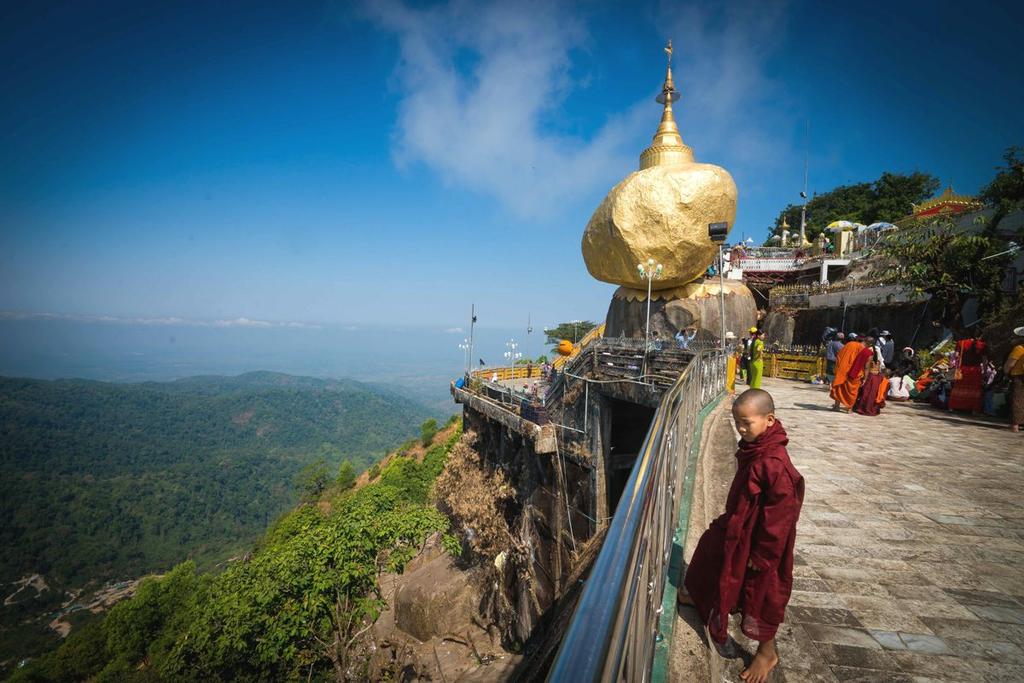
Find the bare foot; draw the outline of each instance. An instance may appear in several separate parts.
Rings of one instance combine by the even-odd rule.
[[[747,683],[766,683],[769,674],[779,662],[778,657],[773,647],[770,651],[759,648],[753,659],[748,667],[740,673],[740,678]]]
[[[691,596],[684,590],[679,590],[677,593],[677,601],[678,605],[683,606],[696,606]]]
[[[1011,425],[1010,427],[1010,431],[1014,433],[1018,433],[1019,431],[1019,426],[1017,425]]]

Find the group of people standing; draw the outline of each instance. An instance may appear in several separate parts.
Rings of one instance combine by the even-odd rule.
[[[889,394],[890,378],[895,374],[892,369],[895,347],[891,335],[886,331],[872,331],[872,334],[860,336],[852,332],[848,335],[838,332],[826,344],[826,377],[831,385],[830,394],[834,401],[833,410],[852,411],[866,415],[878,415],[883,407]],[[890,369],[886,371],[887,362]]]
[[[826,345],[826,378],[831,385],[830,395],[834,402],[832,409],[877,416],[888,400],[904,401],[912,399],[927,401],[939,408],[976,414],[996,415],[992,400],[1003,377],[1009,386],[1010,428],[1016,432],[1024,422],[1024,326],[1014,330],[1016,344],[1001,367],[993,362],[988,344],[980,335],[964,337],[957,342],[953,351],[943,355],[921,373],[913,348],[905,348],[897,359],[892,335],[887,331],[872,330],[868,335],[829,333]]]

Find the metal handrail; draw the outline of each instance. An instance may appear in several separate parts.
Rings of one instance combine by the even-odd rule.
[[[699,412],[725,390],[725,356],[721,350],[699,352],[685,368],[659,404],[612,521],[549,676],[549,681],[644,681],[650,678],[659,618],[678,513],[682,476],[692,445]]]

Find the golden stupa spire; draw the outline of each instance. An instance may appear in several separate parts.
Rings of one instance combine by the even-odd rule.
[[[671,68],[671,62],[673,51],[672,42],[670,39],[665,48],[667,59],[666,75],[661,92],[655,100],[664,105],[661,121],[650,146],[642,152],[640,159],[640,168],[643,169],[658,165],[670,165],[693,162],[692,149],[683,143],[673,113],[672,103],[678,100],[680,96],[674,85]]]

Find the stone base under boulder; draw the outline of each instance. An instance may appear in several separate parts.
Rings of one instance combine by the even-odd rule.
[[[691,326],[698,328],[698,341],[710,341],[719,339],[721,335],[720,302],[719,298],[720,286],[717,278],[698,279],[682,287],[652,292],[650,311],[650,333],[653,338],[670,339],[679,331]],[[620,287],[613,296],[606,319],[605,338],[644,338],[647,308],[647,292]],[[726,330],[734,333],[738,339],[745,335],[749,328],[757,324],[757,310],[752,292],[743,283],[733,280],[724,280],[725,298]]]

